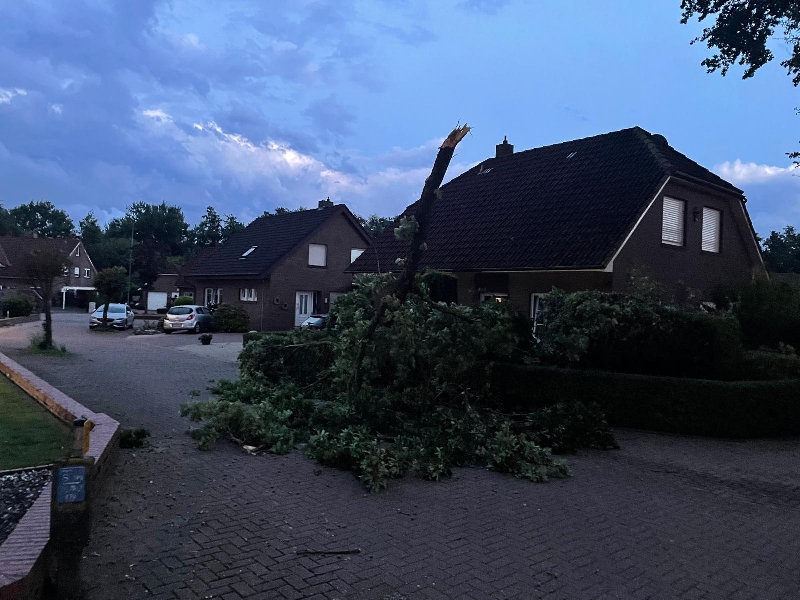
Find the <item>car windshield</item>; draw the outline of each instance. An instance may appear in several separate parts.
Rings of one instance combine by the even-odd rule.
[[[173,315],[187,315],[192,313],[193,309],[189,307],[182,306],[180,307],[174,307],[169,309],[168,314]]]
[[[124,314],[125,310],[124,306],[120,305],[109,305],[108,312],[110,314]],[[101,305],[96,312],[101,313],[104,311],[104,305]]]

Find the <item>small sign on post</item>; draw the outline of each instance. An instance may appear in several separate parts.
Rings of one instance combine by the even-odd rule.
[[[50,528],[50,538],[54,561],[53,568],[56,591],[58,599],[71,600],[81,598],[80,579],[76,575],[80,565],[81,550],[88,543],[91,527],[91,515],[90,508],[93,458],[84,456],[89,444],[89,433],[94,425],[82,417],[73,421],[73,431],[74,435],[72,457],[54,464],[52,494]]]
[[[56,496],[57,502],[61,504],[68,503],[75,503],[84,502],[86,498],[86,467],[82,465],[80,466],[73,466],[61,467],[57,469],[57,491]]]

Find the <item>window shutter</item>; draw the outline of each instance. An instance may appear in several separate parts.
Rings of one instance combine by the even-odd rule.
[[[665,197],[663,201],[662,243],[671,245],[683,246],[684,242],[684,201]]]
[[[707,252],[718,253],[720,250],[720,235],[721,213],[720,211],[712,208],[704,207],[702,217],[702,250]]]

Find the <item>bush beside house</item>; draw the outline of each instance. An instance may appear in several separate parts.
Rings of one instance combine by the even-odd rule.
[[[2,316],[5,317],[7,316],[12,318],[29,316],[33,312],[35,305],[31,297],[23,294],[14,294],[5,298],[2,303]]]
[[[249,315],[245,309],[241,307],[223,303],[217,306],[213,314],[213,326],[214,330],[219,332],[242,333],[248,331],[250,323]]]

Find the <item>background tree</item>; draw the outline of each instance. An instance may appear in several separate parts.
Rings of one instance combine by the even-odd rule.
[[[0,207],[0,236],[18,235],[19,231],[15,221],[8,210],[1,206]]]
[[[103,239],[103,232],[92,210],[79,223],[80,237],[86,247],[90,248],[100,243]]]
[[[233,215],[230,214],[225,217],[221,232],[221,242],[223,243],[232,237],[236,233],[247,227]]]
[[[777,41],[778,31],[783,34],[781,39],[790,45],[790,54],[780,63],[791,77],[794,85],[800,84],[800,3],[796,0],[682,0],[682,23],[686,23],[695,18],[701,23],[709,19],[717,20],[691,43],[704,42],[714,54],[702,61],[709,73],[719,71],[724,77],[732,66],[738,64],[745,67],[743,78],[750,78],[763,66],[774,59],[774,54],[767,44]],[[799,152],[788,154],[796,161],[800,156]]]
[[[74,236],[74,226],[73,222],[66,212],[55,207],[54,203],[47,201],[33,201],[10,209],[10,214],[21,231],[35,233],[42,237],[54,238]]]
[[[796,273],[800,273],[800,235],[793,226],[788,226],[781,232],[773,231],[768,238],[762,242],[763,250],[763,257],[768,270],[775,272],[786,273],[791,272]]]
[[[104,299],[103,314],[103,327],[108,327],[107,318],[109,303],[113,303],[122,302],[128,289],[128,275],[126,270],[122,267],[117,266],[105,269],[97,273],[94,279],[94,286]]]
[[[213,207],[209,206],[197,226],[191,230],[190,236],[195,245],[200,248],[218,245],[222,239],[222,235],[223,223],[221,218]]]
[[[27,276],[34,281],[39,293],[42,297],[43,310],[45,314],[44,331],[44,337],[40,345],[41,349],[46,350],[53,348],[52,322],[51,303],[56,279],[63,277],[65,268],[70,265],[69,257],[66,253],[56,248],[48,248],[33,251],[26,257],[24,267]]]
[[[357,215],[356,217],[360,223],[370,234],[374,238],[381,234],[385,229],[393,224],[397,217],[382,217],[375,214],[373,214],[367,219]]]

